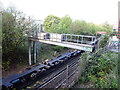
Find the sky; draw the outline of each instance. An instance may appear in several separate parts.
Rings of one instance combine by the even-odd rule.
[[[97,24],[101,24],[107,21],[108,23],[113,25],[116,26],[118,25],[118,1],[120,1],[120,0],[1,0],[3,6],[6,7],[13,5],[14,6],[19,10],[25,13],[26,15],[34,17],[35,19],[44,20],[46,16],[51,15],[49,14],[55,15],[59,17],[65,17],[63,16],[68,15],[74,20],[85,20],[87,22],[91,22]]]

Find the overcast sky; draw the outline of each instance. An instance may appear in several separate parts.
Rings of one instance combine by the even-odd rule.
[[[51,14],[55,15],[59,17],[64,17],[62,16],[68,15],[74,20],[78,19],[80,20],[84,20],[88,22],[92,22],[96,24],[100,24],[105,22],[108,21],[108,23],[112,24],[113,25],[117,25],[118,19],[118,1],[120,1],[120,0],[1,0],[3,4],[4,7],[11,5],[15,6],[17,9],[23,12],[27,15],[29,15],[35,18],[36,19],[44,20],[44,18],[50,14]]]

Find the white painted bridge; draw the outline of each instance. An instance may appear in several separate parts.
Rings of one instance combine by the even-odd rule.
[[[28,37],[29,43],[30,43],[29,46],[29,63],[31,66],[31,47],[32,49],[31,44],[32,40],[33,42],[34,58],[34,63],[36,63],[36,50],[37,52],[36,47],[36,42],[39,42],[49,44],[60,46],[70,48],[81,50],[91,52],[94,50],[95,46],[93,44],[96,40],[96,36],[91,36],[79,35],[69,34],[65,34],[49,33],[37,32],[36,35]]]

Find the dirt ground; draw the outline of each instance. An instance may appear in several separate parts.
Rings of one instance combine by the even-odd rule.
[[[28,65],[21,65],[23,66],[17,65],[12,65],[10,69],[6,71],[2,71],[2,77],[5,78],[13,74],[17,74],[20,73],[28,67]]]

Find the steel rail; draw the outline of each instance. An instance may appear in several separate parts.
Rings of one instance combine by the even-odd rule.
[[[59,77],[62,73],[64,73],[64,71],[66,71],[67,68],[66,67],[63,69],[54,76],[49,78],[51,78],[46,81],[43,84],[39,85],[36,86],[35,88],[38,88],[39,89],[39,88],[43,88],[51,82],[56,79],[56,78]],[[68,67],[70,68],[70,67],[74,67],[76,64],[80,64],[78,62],[75,61],[71,64]],[[63,78],[62,78],[63,79]],[[34,88],[34,87],[33,88]]]

